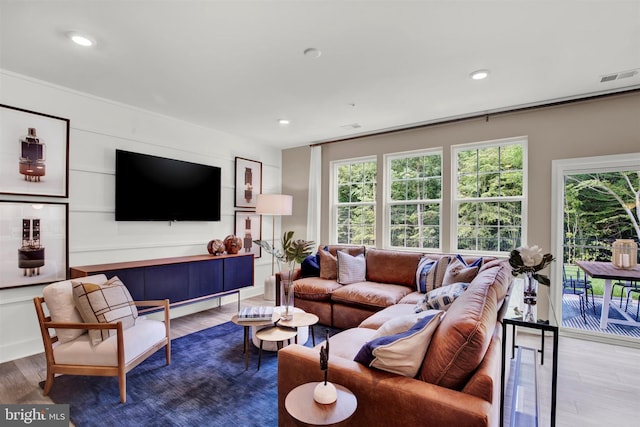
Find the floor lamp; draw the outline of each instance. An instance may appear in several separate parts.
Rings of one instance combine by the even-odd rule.
[[[292,195],[274,194],[259,194],[257,198],[256,211],[257,214],[266,215],[272,215],[272,247],[275,247],[275,217],[277,216],[292,215]],[[275,258],[272,253],[272,270],[271,274],[275,275],[274,266]]]

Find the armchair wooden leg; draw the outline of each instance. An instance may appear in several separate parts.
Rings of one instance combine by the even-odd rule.
[[[49,393],[53,385],[55,374],[54,374],[49,370],[47,370],[47,375],[43,392],[43,395],[47,396]]]
[[[119,380],[119,384],[120,398],[121,403],[126,403],[126,375],[124,372],[120,372],[118,376]]]
[[[169,338],[168,341],[166,345],[166,365],[170,365],[171,361],[171,341]]]

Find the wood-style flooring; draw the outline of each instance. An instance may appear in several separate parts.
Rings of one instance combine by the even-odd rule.
[[[637,425],[640,419],[640,350],[561,336],[559,340],[559,357],[557,399],[557,426],[570,427],[608,427]],[[16,403],[52,403],[43,393],[38,383],[45,379],[45,361],[43,353],[0,364],[0,402],[5,404]],[[237,311],[237,303],[233,302],[219,307],[171,320],[172,339],[229,321]],[[549,336],[545,342],[545,365],[538,366],[539,396],[541,409],[539,426],[549,426],[552,343]],[[539,347],[540,336],[518,331],[518,344],[534,347]],[[243,300],[242,305],[254,305],[273,304],[258,296]]]

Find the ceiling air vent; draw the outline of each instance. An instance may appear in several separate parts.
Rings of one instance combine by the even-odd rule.
[[[606,82],[628,78],[632,77],[638,74],[638,70],[631,70],[627,71],[624,71],[608,75],[601,76],[601,80],[600,81],[601,83]]]
[[[339,126],[343,129],[348,130],[357,129],[363,127],[358,123],[354,123],[350,124]]]

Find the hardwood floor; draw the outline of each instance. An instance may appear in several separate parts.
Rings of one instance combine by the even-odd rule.
[[[638,401],[640,394],[640,350],[631,348],[599,343],[561,336],[559,340],[559,357],[557,399],[557,426],[570,427],[593,427],[635,425],[640,417],[640,405]],[[14,403],[51,403],[50,399],[42,395],[42,390],[38,384],[45,379],[45,362],[43,353],[0,364],[0,402],[7,404]],[[237,303],[233,302],[220,307],[171,320],[172,339],[229,321],[237,311]],[[545,342],[545,366],[538,365],[538,384],[541,409],[540,426],[549,426],[552,340],[549,336]],[[518,344],[538,348],[540,339],[539,335],[518,331]],[[242,305],[261,305],[267,303],[259,296],[243,300]]]

